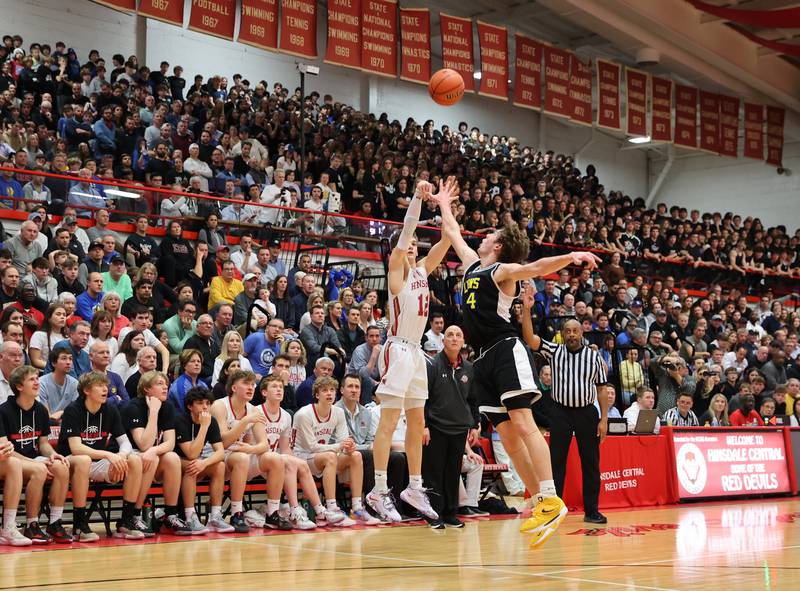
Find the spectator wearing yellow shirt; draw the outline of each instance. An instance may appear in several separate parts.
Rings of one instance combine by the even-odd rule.
[[[227,303],[233,305],[235,297],[244,290],[242,281],[234,278],[234,263],[230,261],[225,261],[222,266],[222,274],[213,278],[210,284],[209,304],[208,302],[209,311],[221,303]]]

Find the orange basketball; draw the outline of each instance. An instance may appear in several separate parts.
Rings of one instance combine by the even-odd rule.
[[[460,101],[463,96],[465,87],[464,81],[461,75],[452,69],[445,68],[436,71],[430,79],[428,86],[428,90],[431,97],[437,104],[445,106],[451,106]]]

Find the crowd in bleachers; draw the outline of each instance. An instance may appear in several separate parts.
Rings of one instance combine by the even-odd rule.
[[[287,452],[287,430],[312,407],[345,420],[336,440],[303,451],[349,457],[347,469],[370,477],[367,459],[380,407],[372,399],[387,320],[381,309],[386,297],[341,267],[322,273],[308,253],[287,264],[276,227],[330,237],[383,235],[385,221],[402,221],[417,181],[457,176],[462,192],[454,212],[463,229],[480,237],[505,224],[518,224],[530,237],[533,257],[548,252],[548,245],[605,249],[610,256],[599,274],[563,271],[558,280],[543,282],[532,311],[539,335],[558,342],[561,317],[576,316],[609,367],[618,412],[655,405],[667,423],[683,425],[692,412],[701,425],[765,423],[774,415],[800,416],[800,369],[797,365],[799,316],[767,294],[753,310],[742,291],[759,291],[797,273],[800,234],[789,235],[784,227],[765,229],[757,219],[660,206],[649,212],[642,201],[603,188],[592,165],[579,172],[571,157],[524,147],[513,137],[486,134],[461,122],[457,130],[363,113],[315,92],[304,98],[277,83],[251,82],[238,75],[184,78],[182,68],[163,62],[157,71],[117,54],[108,63],[94,50],[84,64],[62,43],[24,47],[20,37],[6,36],[0,49],[0,161],[13,168],[0,176],[0,206],[29,212],[18,234],[7,237],[0,252],[0,402],[13,411],[24,401],[39,412],[27,452],[48,458],[41,466],[59,465],[62,490],[71,482],[75,515],[71,534],[61,525],[62,496],[50,498],[50,525],[40,529],[38,507],[30,508],[24,534],[6,525],[0,534],[9,543],[93,540],[80,492],[91,480],[123,483],[126,495],[117,534],[134,539],[154,533],[141,514],[150,482],[167,474],[173,484],[163,520],[165,530],[184,535],[247,530],[249,522],[281,529],[375,522],[352,489],[352,516],[344,515],[330,486],[342,465],[326,464],[322,499],[303,482],[303,468],[287,469],[286,483],[298,479],[317,516],[314,522],[297,504],[297,485],[286,491],[289,507],[276,506],[274,452]],[[262,409],[253,424],[290,421],[282,431],[264,430],[271,443],[256,468],[231,461],[240,477],[268,472],[268,502],[260,515],[246,516],[232,482],[230,524],[219,513],[223,469],[245,432],[226,423],[249,398]],[[432,356],[442,352],[444,327],[459,320],[461,267],[442,266],[431,275],[431,322],[422,347]],[[678,284],[689,276],[709,284],[708,295],[694,299],[670,277],[650,282],[641,274],[664,262],[681,263]],[[211,515],[204,525],[193,511],[193,482],[206,476],[212,484]],[[156,417],[159,431],[173,431],[172,440],[154,446],[147,418]],[[715,280],[734,272],[746,276],[742,289],[721,287]],[[424,207],[420,223],[435,226],[441,221],[433,205]],[[305,112],[305,172],[300,155],[300,111]],[[133,230],[123,237],[108,224],[128,220]],[[474,484],[464,495],[464,506],[476,513]],[[57,446],[46,447],[51,425],[61,430]],[[341,392],[337,413],[321,399]],[[5,497],[4,524],[14,523],[9,497]],[[512,472],[505,481],[508,492],[521,494]],[[26,467],[25,479],[42,478],[42,468]],[[355,221],[337,216],[342,210],[373,219]],[[539,371],[541,388],[548,390],[549,368]],[[165,225],[165,238],[154,240],[152,226]],[[111,417],[90,433],[96,413]],[[75,180],[41,176],[42,171],[74,176]],[[199,229],[197,241],[183,235],[188,226]],[[172,188],[180,194],[165,194],[151,189]],[[0,459],[12,451],[0,442]],[[546,405],[536,410],[546,425]],[[178,517],[179,492],[186,512]]]

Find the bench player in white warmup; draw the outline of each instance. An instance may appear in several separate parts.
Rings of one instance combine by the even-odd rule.
[[[543,258],[525,265],[530,249],[528,238],[513,224],[485,236],[476,253],[466,244],[450,208],[451,196],[441,193],[435,197],[442,215],[442,228],[466,269],[463,281],[463,320],[469,343],[476,349],[477,357],[473,365],[474,375],[473,387],[477,387],[481,411],[491,420],[527,489],[534,494],[537,502],[532,517],[525,521],[520,530],[534,534],[530,547],[536,547],[553,534],[567,513],[567,508],[556,493],[548,446],[534,421],[531,406],[542,395],[534,381],[532,354],[520,339],[511,321],[511,307],[514,299],[520,295],[520,282],[552,273],[572,264],[595,268],[600,259],[589,252],[575,252],[565,255]]]
[[[321,502],[311,470],[307,462],[295,456],[291,448],[292,424],[292,416],[280,406],[284,396],[284,383],[281,377],[273,373],[261,380],[260,389],[265,402],[256,407],[266,418],[265,427],[271,451],[279,453],[285,467],[284,490],[289,506],[288,519],[296,529],[313,529],[319,526],[334,525],[345,520],[346,516],[343,511],[327,509]],[[311,521],[298,499],[298,480],[302,487],[305,498],[309,500],[315,512],[315,521]]]
[[[428,395],[426,359],[420,344],[427,323],[430,293],[426,277],[440,264],[451,243],[444,237],[431,248],[427,256],[417,261],[417,243],[414,234],[423,202],[431,197],[432,184],[420,180],[405,217],[403,228],[389,257],[388,276],[390,326],[379,364],[381,379],[376,391],[381,403],[381,415],[373,446],[375,486],[365,499],[382,519],[396,522],[401,520],[387,485],[387,469],[392,437],[401,413],[405,409],[407,424],[405,447],[410,479],[409,485],[399,497],[428,518],[435,520],[438,516],[431,506],[421,476],[424,406]],[[446,183],[440,183],[439,195],[449,209],[452,195],[458,195],[458,186],[451,176]]]

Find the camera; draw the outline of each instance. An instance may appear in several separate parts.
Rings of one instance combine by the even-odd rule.
[[[677,369],[677,365],[674,362],[665,360],[661,362],[661,366],[666,370],[669,371],[673,371]]]

